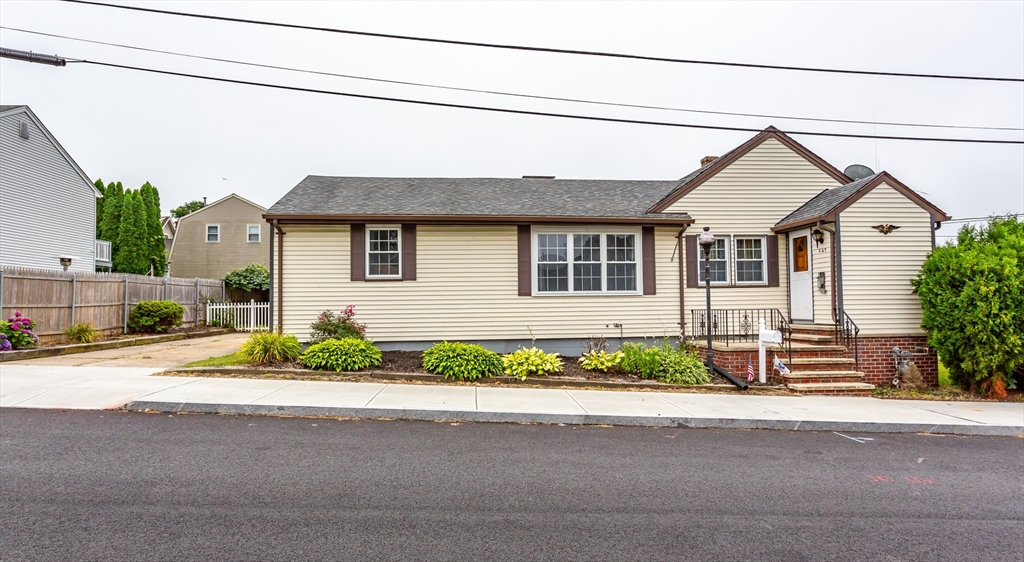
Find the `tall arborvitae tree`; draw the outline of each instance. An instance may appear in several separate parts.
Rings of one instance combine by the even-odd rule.
[[[111,182],[106,188],[104,192],[103,215],[99,228],[99,239],[110,241],[112,245],[112,255],[116,254],[120,227],[124,193],[120,182],[116,183]]]
[[[98,178],[94,183],[101,196],[96,199],[96,216],[95,223],[96,237],[102,239],[100,235],[100,227],[103,216],[103,206],[105,195],[105,187],[101,179]]]
[[[150,270],[150,262],[147,251],[146,228],[146,213],[141,195],[130,190],[124,193],[121,214],[121,219],[118,237],[118,249],[114,256],[114,267],[116,271],[126,273],[147,274]]]
[[[163,276],[165,267],[165,254],[162,228],[160,222],[159,195],[157,189],[147,182],[138,190],[144,204],[147,247],[147,255],[152,266],[154,275]]]

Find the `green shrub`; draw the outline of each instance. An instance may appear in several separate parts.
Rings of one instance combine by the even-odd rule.
[[[299,358],[301,354],[301,346],[296,336],[289,334],[283,334],[276,332],[254,332],[241,347],[239,354],[248,362],[252,364],[259,364],[273,362],[293,361]]]
[[[579,362],[583,368],[587,370],[607,372],[611,368],[618,365],[624,354],[621,350],[610,354],[604,350],[595,350],[584,353],[579,359]]]
[[[382,361],[381,351],[369,341],[351,337],[340,339],[332,339],[310,346],[303,357],[303,363],[310,368],[320,370],[349,371],[356,371],[375,366],[379,366]]]
[[[911,283],[920,300],[923,313],[921,326],[928,334],[928,343],[938,351],[954,382],[973,391],[980,385],[994,397],[1005,395],[1005,390],[1024,381],[1015,380],[1014,373],[1024,362],[1024,222],[1012,217],[994,218],[988,226],[977,229],[969,225],[961,228],[956,242],[937,247],[925,261],[919,274]]]
[[[658,347],[648,347],[643,343],[637,343],[627,342],[622,344],[621,349],[623,356],[618,365],[621,370],[625,372],[638,375],[642,378],[648,379],[652,379],[657,377],[660,367],[660,361]]]
[[[484,376],[490,376],[501,373],[503,369],[503,364],[499,355],[479,345],[444,341],[434,345],[422,354],[422,364],[424,369],[429,372],[443,375],[446,379],[451,378],[461,380],[475,380]]]
[[[128,328],[134,332],[153,332],[162,333],[175,326],[181,325],[184,312],[183,307],[174,301],[144,301],[137,304],[130,313],[128,321]]]
[[[656,377],[659,381],[672,384],[697,385],[709,383],[711,378],[703,359],[694,351],[685,349],[674,349],[670,343],[666,342],[661,347],[657,348],[659,367]]]
[[[365,339],[366,325],[354,321],[355,310],[353,305],[348,305],[345,309],[336,314],[329,310],[323,311],[310,326],[310,343],[314,344],[323,342],[332,339],[354,338]]]
[[[91,326],[91,323],[77,323],[64,329],[64,333],[67,339],[73,343],[92,343],[96,341],[100,338],[100,332]]]
[[[228,287],[248,291],[269,289],[269,271],[267,267],[259,263],[254,263],[241,269],[233,269],[222,279]]]
[[[546,353],[535,347],[523,348],[501,357],[504,373],[524,381],[529,376],[557,373],[562,371],[562,362],[557,353]]]

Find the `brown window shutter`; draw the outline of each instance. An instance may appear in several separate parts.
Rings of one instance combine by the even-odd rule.
[[[641,236],[642,267],[643,285],[643,295],[656,295],[655,252],[655,244],[654,227],[642,227]]]
[[[696,235],[685,235],[686,284],[687,288],[694,288],[698,287],[698,248]]]
[[[768,271],[768,287],[777,287],[780,285],[779,266],[779,237],[776,235],[771,235],[767,237],[767,253],[768,261],[767,265]]]
[[[350,261],[350,265],[351,281],[365,281],[365,225],[360,223],[350,225],[350,240],[351,244]]]
[[[416,224],[403,224],[401,232],[402,240],[402,279],[406,281],[416,281]]]
[[[518,296],[531,296],[532,292],[531,239],[531,227],[528,225],[519,225],[517,233],[518,251]]]

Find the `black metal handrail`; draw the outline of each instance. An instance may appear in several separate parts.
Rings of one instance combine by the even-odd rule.
[[[852,345],[855,363],[855,370],[859,370],[859,328],[844,310],[838,308],[835,315],[835,327],[834,338],[836,344],[845,346],[849,350]]]
[[[705,341],[710,327],[713,342],[723,343],[727,346],[731,343],[756,343],[758,339],[758,320],[764,319],[767,330],[777,330],[783,332],[783,345],[786,355],[786,364],[792,369],[792,326],[778,309],[712,309],[709,323],[707,309],[692,309],[690,326],[692,333],[686,335],[696,341]]]

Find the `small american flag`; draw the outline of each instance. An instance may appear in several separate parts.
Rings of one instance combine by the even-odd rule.
[[[752,359],[748,357],[747,376],[747,382],[753,382],[755,375],[754,370],[752,362]]]

